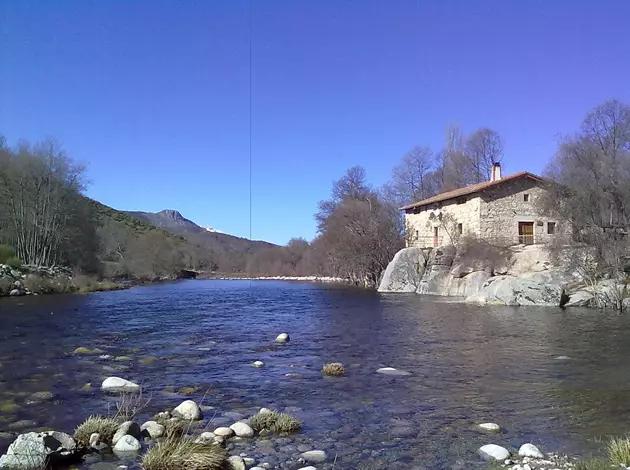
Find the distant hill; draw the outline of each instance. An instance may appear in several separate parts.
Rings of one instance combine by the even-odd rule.
[[[221,265],[220,259],[227,259],[234,260],[272,248],[277,248],[278,245],[262,241],[251,241],[247,239],[216,231],[211,231],[194,223],[175,210],[163,210],[156,213],[137,211],[125,211],[124,214],[145,223],[158,227],[178,236],[184,237],[190,242],[205,247],[211,252],[218,256],[217,264]],[[233,269],[238,267],[233,265]]]

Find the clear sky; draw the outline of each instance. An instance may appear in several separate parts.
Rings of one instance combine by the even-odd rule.
[[[379,186],[389,178],[391,168],[412,145],[441,146],[448,123],[458,122],[466,133],[485,125],[498,131],[506,142],[506,172],[541,171],[556,147],[559,136],[576,130],[587,109],[612,96],[630,102],[630,0],[419,1],[395,0],[252,0],[252,237],[285,244],[292,236],[314,237],[316,228],[313,217],[318,201],[329,196],[331,182],[356,163],[365,166],[372,183]],[[195,222],[249,238],[249,0],[161,1],[0,0],[0,132],[13,144],[19,137],[34,141],[50,135],[59,138],[70,156],[89,165],[89,195],[117,209],[155,211],[174,208]]]

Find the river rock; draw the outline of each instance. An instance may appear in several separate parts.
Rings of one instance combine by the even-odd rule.
[[[114,435],[112,439],[112,445],[116,446],[116,444],[122,437],[126,435],[130,435],[137,439],[141,439],[142,433],[141,429],[138,424],[131,421],[128,421],[121,424]]]
[[[253,364],[255,367],[260,368],[264,366],[264,363],[261,361],[258,360],[253,363]]]
[[[141,450],[141,445],[139,441],[134,437],[130,435],[123,435],[113,447],[113,451],[116,453],[130,453],[137,452]]]
[[[215,434],[211,432],[204,432],[194,441],[197,443],[205,444],[209,444],[215,442],[216,438]]]
[[[317,470],[316,467],[310,466],[306,467],[303,467],[298,470]]]
[[[232,470],[246,470],[246,468],[245,464],[243,460],[240,456],[230,456],[228,459],[228,463],[231,469]]]
[[[258,413],[259,414],[271,413],[273,411],[264,407],[260,409]]]
[[[544,454],[534,445],[530,443],[527,443],[522,445],[519,449],[518,453],[520,456],[533,458],[540,459],[544,458]]]
[[[213,433],[217,436],[224,438],[228,438],[234,435],[234,430],[228,427],[219,427],[214,430]]]
[[[595,298],[593,294],[589,292],[584,290],[580,290],[570,295],[568,300],[564,306],[567,307],[593,307]]]
[[[326,461],[327,457],[326,451],[321,450],[314,450],[305,452],[300,455],[302,458],[308,462],[315,463],[321,463]]]
[[[409,372],[402,370],[397,369],[390,367],[383,367],[385,368],[380,368],[375,372],[387,375],[406,376],[411,375]]]
[[[77,457],[77,448],[76,443],[72,437],[64,433],[55,431],[48,431],[39,433],[33,432],[24,434],[20,434],[17,438],[9,447],[6,454],[0,457],[0,468],[16,470],[30,470],[34,469],[45,468],[48,461],[52,467],[69,463]]]
[[[479,424],[478,427],[487,431],[492,431],[496,432],[500,431],[500,427],[498,424],[492,423],[481,423],[483,424]]]
[[[232,429],[237,437],[254,437],[254,430],[247,424],[243,422],[237,422],[230,426],[230,429]]]
[[[290,341],[290,338],[288,334],[286,333],[281,333],[276,337],[275,341],[279,343],[285,343]]]
[[[496,276],[487,280],[480,291],[476,294],[466,298],[466,302],[485,304],[505,305],[512,306],[526,305],[547,306],[560,306],[564,292],[563,288],[557,285],[540,282],[529,279],[524,279],[508,276]]]
[[[22,292],[18,289],[14,289],[10,291],[9,295],[12,296],[18,296],[22,295]]]
[[[493,459],[499,461],[503,461],[509,458],[510,454],[508,450],[503,447],[493,444],[489,444],[481,447],[478,451],[482,458],[488,460]]]
[[[121,392],[132,392],[139,391],[141,387],[133,382],[117,377],[107,377],[103,382],[101,387],[104,391]]]
[[[140,425],[140,430],[148,433],[151,438],[155,439],[164,435],[165,427],[161,424],[154,421],[146,421],[141,427]]]
[[[192,400],[186,400],[179,405],[172,411],[172,415],[187,420],[200,420],[203,418],[203,414],[197,403]]]
[[[384,273],[378,289],[379,292],[407,292],[411,293],[416,291],[425,269],[426,259],[423,250],[417,247],[407,247],[397,252],[392,260],[388,265]]]
[[[90,447],[94,447],[99,443],[100,439],[100,434],[98,433],[92,433],[90,436],[89,441],[89,445]]]

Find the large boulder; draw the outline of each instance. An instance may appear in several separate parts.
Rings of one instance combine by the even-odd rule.
[[[37,470],[48,466],[53,467],[61,465],[69,464],[79,458],[76,443],[72,437],[64,433],[55,431],[40,432],[42,433],[32,432],[19,435],[17,438],[9,447],[6,454],[0,457],[0,469],[23,470]]]
[[[594,294],[586,290],[579,290],[569,296],[569,300],[565,303],[564,307],[591,307],[595,304],[594,300],[595,298]]]
[[[378,292],[415,292],[424,273],[426,259],[423,250],[417,247],[408,247],[397,252],[392,260],[388,265],[384,273],[378,288]]]
[[[511,305],[561,306],[563,299],[564,290],[561,286],[508,276],[499,276],[488,279],[478,293],[466,298],[467,302],[484,304]]]
[[[445,296],[449,294],[451,287],[453,277],[450,273],[450,267],[442,265],[429,265],[425,271],[419,284],[416,292],[420,294]]]
[[[485,241],[471,238],[466,240],[458,246],[453,262],[451,273],[455,278],[460,278],[472,273],[482,271],[492,275],[495,270],[495,266],[503,266],[509,264],[511,257],[511,253],[509,249],[493,245]]]

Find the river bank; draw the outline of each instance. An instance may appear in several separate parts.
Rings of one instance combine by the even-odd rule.
[[[233,280],[262,280],[285,281],[304,282],[323,283],[346,284],[350,282],[346,279],[337,277],[323,276],[249,276],[245,274],[241,275],[215,275],[207,277],[200,277],[199,279]]]

